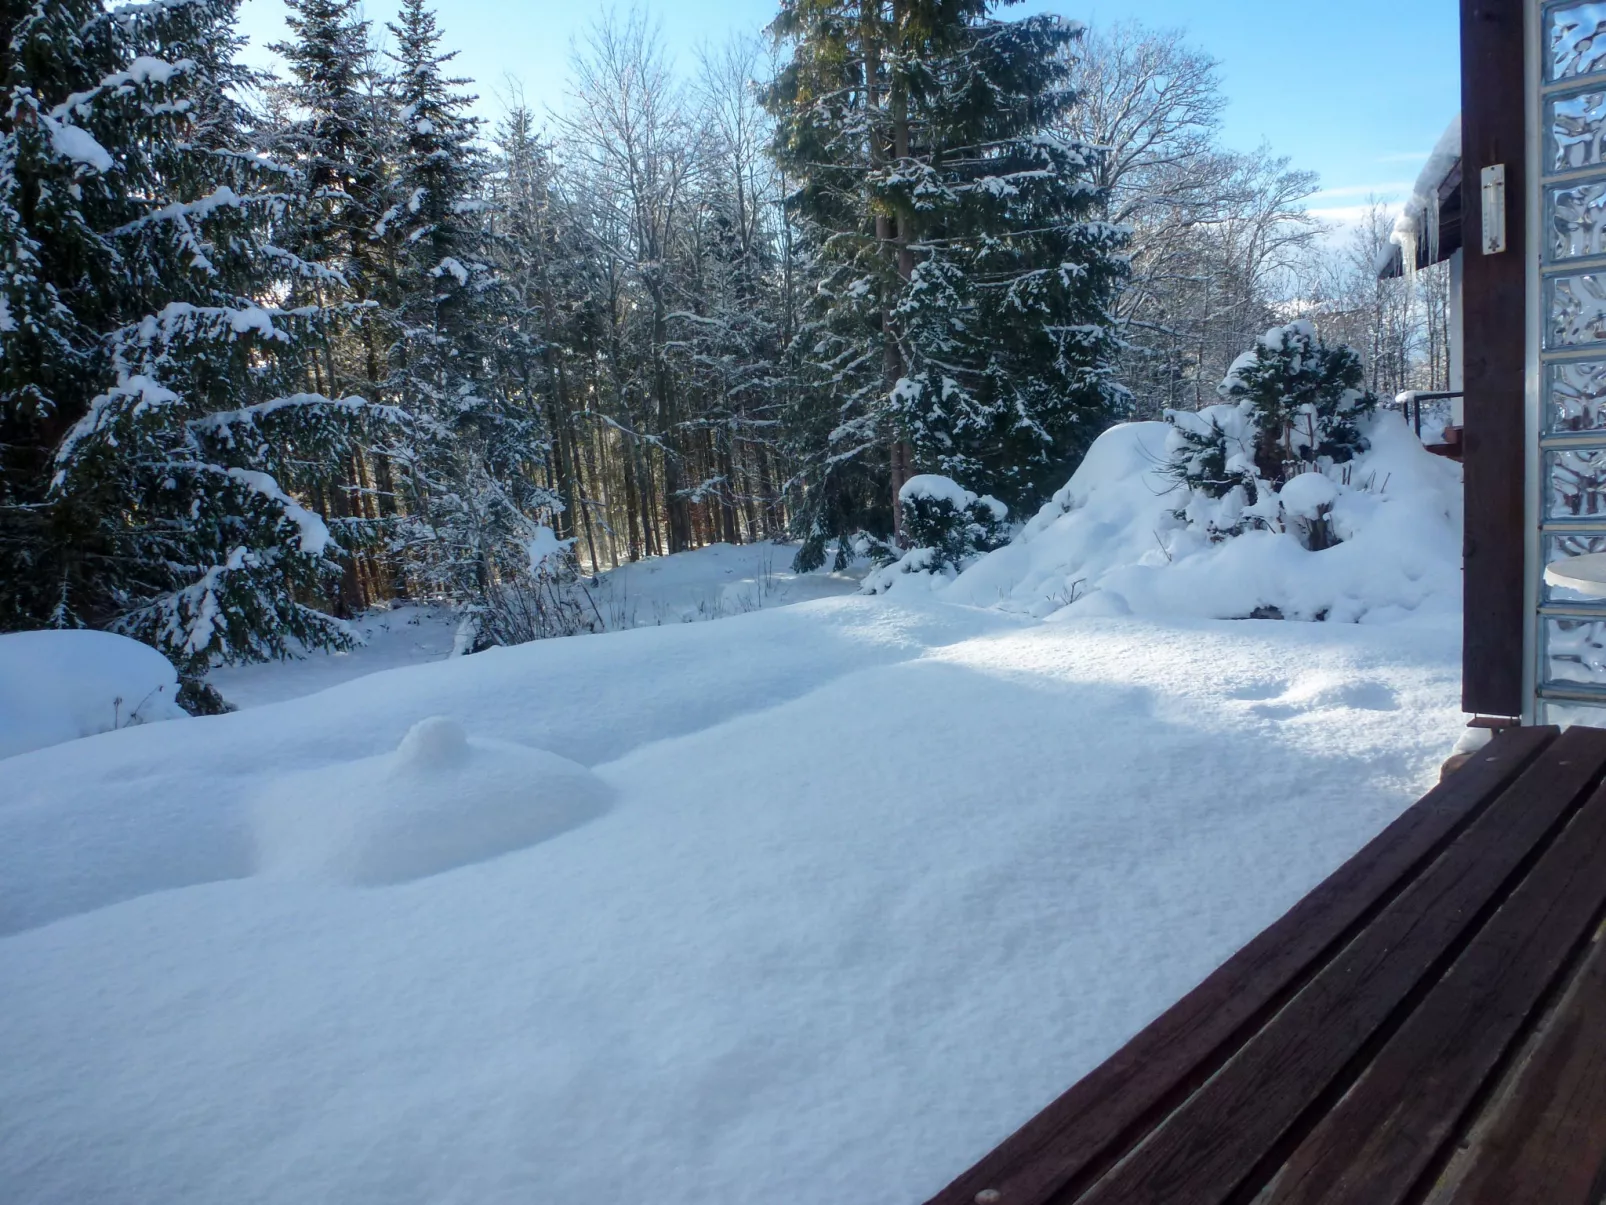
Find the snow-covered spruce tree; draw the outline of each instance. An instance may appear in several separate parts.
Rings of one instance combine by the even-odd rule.
[[[338,269],[339,280],[313,282],[326,291],[332,283],[344,288],[358,301],[383,300],[380,225],[388,200],[386,173],[381,160],[391,151],[386,114],[375,103],[377,85],[369,46],[370,23],[361,16],[361,0],[286,0],[289,38],[270,47],[285,60],[289,78],[276,88],[290,115],[270,136],[271,148],[282,158],[298,165],[304,194],[284,237],[304,257]]]
[[[1123,232],[1099,219],[1100,198],[1088,172],[1096,152],[1046,132],[1074,101],[1063,51],[1079,28],[1049,16],[999,21],[989,0],[943,5],[927,0],[784,0],[773,31],[791,43],[792,55],[765,99],[777,119],[776,158],[797,185],[791,201],[818,257],[821,279],[814,328],[804,336],[811,379],[806,405],[828,412],[827,421],[798,424],[827,432],[823,444],[808,450],[816,488],[804,521],[834,509],[829,498],[847,462],[874,456],[890,475],[889,503],[916,469],[940,471],[970,488],[997,495],[1018,509],[1035,507],[1125,403],[1109,372],[1118,343],[1110,306],[1123,271]]]
[[[334,401],[305,388],[307,363],[332,315],[317,306],[283,309],[272,304],[293,279],[321,279],[325,270],[276,248],[271,237],[286,208],[287,171],[240,149],[241,112],[234,105],[234,0],[123,4],[109,11],[95,0],[38,4],[12,26],[4,48],[6,100],[0,129],[0,439],[5,455],[0,515],[0,621],[5,627],[105,625],[160,647],[191,679],[214,660],[279,656],[295,641],[307,646],[342,645],[347,631],[314,607],[334,567],[323,518],[293,498],[308,466],[337,455],[369,408],[357,399]]]
[[[1346,345],[1327,346],[1307,320],[1268,329],[1252,349],[1238,357],[1218,389],[1225,402],[1198,412],[1170,412],[1170,473],[1190,494],[1178,515],[1204,526],[1213,538],[1226,538],[1250,528],[1291,526],[1307,548],[1325,548],[1338,539],[1328,520],[1336,490],[1323,474],[1352,460],[1368,448],[1361,426],[1376,410],[1378,398],[1364,387],[1364,368],[1359,355]]]
[[[354,318],[340,337],[327,342],[316,365],[315,387],[333,396],[355,394],[377,401],[394,401],[389,374],[390,349],[396,339],[392,317],[396,301],[394,242],[385,237],[383,218],[394,198],[395,174],[388,166],[397,158],[400,142],[393,102],[378,69],[370,22],[363,17],[360,0],[286,0],[289,37],[272,47],[285,61],[288,77],[268,89],[275,119],[262,141],[275,156],[298,167],[296,200],[276,234],[279,245],[305,260],[327,264],[330,275],[295,281],[289,305],[346,306]],[[371,594],[405,585],[378,547],[396,513],[396,486],[388,438],[379,446],[325,465],[317,486],[345,552],[337,606],[343,614],[357,611],[371,601]]]
[[[441,52],[436,16],[423,0],[405,0],[392,31],[396,71],[392,86],[404,137],[396,183],[399,200],[382,221],[399,246],[397,326],[392,381],[413,423],[409,471],[411,513],[405,538],[429,587],[470,610],[492,614],[530,609],[496,595],[544,588],[573,575],[562,556],[531,557],[530,548],[552,537],[549,525],[563,503],[537,478],[547,450],[543,418],[518,380],[500,377],[497,332],[517,316],[518,297],[501,292],[493,270],[485,199],[487,163],[476,145],[478,121],[467,112],[474,98],[461,91],[467,82],[444,74],[454,54]],[[505,639],[503,628],[486,625],[481,639]]]
[[[557,170],[549,145],[537,134],[533,112],[517,103],[497,127],[495,164],[489,175],[489,201],[496,226],[490,247],[497,288],[490,301],[494,309],[495,373],[501,398],[512,413],[539,416],[546,443],[543,479],[558,497],[550,512],[554,534],[561,540],[583,540],[591,565],[601,565],[598,541],[583,495],[584,461],[593,453],[582,427],[586,391],[582,383],[595,358],[589,339],[592,322],[587,273],[594,270],[589,250],[575,228],[557,186]]]
[[[959,567],[978,554],[993,551],[1007,542],[1008,509],[1001,501],[990,496],[976,496],[948,478],[937,475],[918,475],[903,484],[899,497],[904,532],[913,547],[934,550],[937,563],[944,567]]]
[[[1375,411],[1379,399],[1365,388],[1365,367],[1359,354],[1347,345],[1327,346],[1310,322],[1302,320],[1268,330],[1251,350],[1244,353],[1233,364],[1219,389],[1224,399],[1246,401],[1253,409],[1256,430],[1255,465],[1263,479],[1278,485],[1312,465],[1346,463],[1368,446],[1356,423]]]
[[[885,565],[866,579],[864,593],[883,593],[907,573],[953,578],[980,554],[992,551],[1008,543],[1008,506],[992,496],[977,496],[943,475],[917,474],[900,487],[901,529],[911,548],[892,564]]]

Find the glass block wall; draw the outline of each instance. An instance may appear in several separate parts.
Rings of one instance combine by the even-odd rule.
[[[1538,373],[1538,565],[1542,566],[1567,557],[1606,552],[1606,0],[1534,0],[1539,6],[1539,79],[1530,79],[1539,113],[1538,176],[1528,200],[1541,216],[1537,249],[1539,280],[1539,340],[1530,351],[1531,371]],[[1536,719],[1606,726],[1606,601],[1539,581],[1534,639]],[[1515,248],[1523,245],[1522,231],[1510,231]]]

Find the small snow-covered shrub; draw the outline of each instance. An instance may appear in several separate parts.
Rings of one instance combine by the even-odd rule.
[[[996,498],[975,495],[947,477],[925,473],[911,478],[900,489],[899,498],[904,534],[911,547],[900,559],[870,575],[865,581],[865,593],[882,593],[903,576],[911,574],[939,575],[949,580],[979,555],[996,549],[1008,542],[1008,508]]]
[[[1188,491],[1176,514],[1217,541],[1258,529],[1292,532],[1308,550],[1323,550],[1341,539],[1329,520],[1339,486],[1330,475],[1368,449],[1364,428],[1379,404],[1376,395],[1365,389],[1363,366],[1357,352],[1345,345],[1329,347],[1305,320],[1267,330],[1252,349],[1238,358],[1217,390],[1225,401],[1197,412],[1167,412],[1171,430],[1167,446],[1167,473]]]
[[[459,652],[480,651],[489,647],[517,645],[535,640],[603,630],[603,619],[581,580],[573,550],[574,540],[559,540],[550,528],[537,525],[524,545],[529,565],[510,566],[502,578],[486,587],[478,600],[466,607],[458,638]]]
[[[990,551],[1007,542],[1008,507],[992,496],[977,496],[946,477],[929,473],[910,478],[898,492],[904,532],[912,547],[933,549],[944,564],[955,566],[980,552]]]
[[[1277,515],[1274,492],[1255,470],[1253,451],[1256,432],[1253,413],[1247,403],[1211,406],[1196,412],[1169,412],[1165,472],[1185,491],[1182,504],[1176,508],[1175,516],[1206,532],[1212,541],[1229,538],[1250,530],[1274,526]]]

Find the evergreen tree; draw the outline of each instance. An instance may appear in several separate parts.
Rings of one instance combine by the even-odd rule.
[[[864,511],[866,500],[845,508],[829,501],[849,462],[885,454],[893,495],[916,469],[939,470],[971,488],[995,494],[1017,509],[1035,507],[1125,402],[1108,366],[1118,345],[1110,305],[1122,272],[1122,232],[1098,219],[1099,193],[1088,180],[1096,152],[1046,132],[1072,103],[1063,51],[1078,29],[1050,16],[998,21],[989,0],[944,4],[929,0],[785,0],[773,31],[792,42],[793,53],[766,99],[778,122],[776,157],[798,183],[793,202],[820,261],[820,306],[804,339],[814,384],[807,404],[827,415],[801,424],[827,432],[824,443],[809,449],[818,486],[811,511]]]
[[[485,190],[487,165],[476,144],[480,124],[468,111],[474,98],[462,91],[468,82],[444,73],[455,53],[442,53],[435,14],[423,0],[404,0],[397,22],[388,27],[396,41],[393,89],[404,139],[395,187],[401,201],[385,216],[385,226],[400,247],[398,274],[400,341],[397,346],[395,382],[404,407],[414,418],[411,542],[432,587],[471,607],[484,607],[492,594],[532,571],[528,548],[561,503],[536,477],[546,457],[540,411],[529,406],[520,382],[499,378],[494,334],[502,324],[503,298],[491,264]]]
[[[1239,356],[1217,390],[1225,402],[1198,412],[1167,412],[1170,424],[1168,472],[1189,495],[1176,515],[1202,526],[1213,540],[1227,538],[1255,528],[1281,528],[1288,518],[1278,496],[1296,478],[1346,465],[1369,448],[1362,427],[1378,406],[1378,397],[1364,387],[1364,369],[1359,355],[1346,345],[1327,346],[1309,322],[1298,321],[1266,331],[1251,350]],[[1323,512],[1294,524],[1306,547],[1323,548],[1336,541]]]
[[[303,258],[329,264],[358,301],[377,300],[376,232],[386,205],[385,178],[381,160],[386,148],[381,117],[373,108],[374,81],[369,50],[370,23],[361,16],[361,0],[286,0],[289,39],[270,47],[286,61],[290,78],[282,93],[296,117],[273,135],[273,149],[300,169],[304,192],[290,238]]]
[[[397,301],[394,242],[388,238],[383,218],[395,195],[395,173],[386,166],[397,157],[400,142],[391,100],[377,65],[370,24],[362,15],[360,0],[286,0],[289,38],[271,48],[285,59],[289,79],[270,90],[278,120],[265,141],[274,154],[298,167],[296,200],[279,236],[280,244],[303,259],[329,265],[330,275],[296,282],[289,303],[345,307],[352,317],[347,335],[326,343],[308,386],[336,397],[350,392],[377,401],[394,401],[388,352],[397,337],[391,320]],[[345,552],[336,608],[343,615],[355,614],[371,601],[372,579],[390,568],[376,565],[383,530],[396,513],[391,454],[398,450],[392,437],[373,449],[355,449],[320,466],[316,491],[324,500]]]
[[[1376,410],[1378,398],[1365,387],[1365,370],[1360,355],[1347,345],[1328,346],[1308,321],[1298,321],[1268,330],[1250,351],[1236,359],[1219,390],[1225,400],[1241,402],[1252,408],[1256,432],[1255,465],[1262,479],[1279,486],[1290,477],[1322,462],[1333,465],[1347,463],[1368,446],[1356,423]]]
[[[551,507],[552,526],[560,539],[584,540],[591,565],[600,565],[597,541],[584,496],[583,390],[576,388],[595,359],[595,316],[592,305],[587,250],[556,186],[557,170],[548,147],[536,133],[531,110],[517,103],[500,124],[497,135],[498,162],[491,176],[490,204],[499,230],[490,247],[498,284],[494,295],[496,378],[511,410],[539,416],[547,441],[544,479],[557,498]]]
[[[244,118],[234,100],[235,0],[119,6],[86,2],[38,4],[12,27],[5,48],[6,103],[0,125],[0,258],[0,415],[6,459],[0,511],[0,620],[6,627],[95,625],[125,631],[161,648],[191,677],[215,659],[281,656],[295,641],[308,646],[344,644],[346,629],[314,606],[329,576],[333,546],[322,517],[294,499],[305,465],[337,455],[368,408],[358,399],[335,401],[301,388],[309,351],[318,347],[334,315],[315,304],[286,309],[272,302],[294,283],[328,280],[329,270],[275,246],[271,236],[288,209],[292,172],[254,157],[235,141]]]

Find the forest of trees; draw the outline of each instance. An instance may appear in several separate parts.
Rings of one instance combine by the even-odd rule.
[[[354,0],[290,0],[278,76],[246,68],[232,0],[38,0],[0,13],[0,628],[108,626],[156,645],[193,681],[212,663],[348,642],[346,618],[402,597],[462,608],[485,645],[586,628],[591,621],[567,584],[620,563],[724,541],[798,539],[807,568],[858,536],[896,547],[899,485],[916,473],[938,472],[1029,515],[1110,422],[1210,404],[1226,368],[1260,331],[1299,316],[1360,350],[1375,392],[1445,384],[1447,290],[1439,269],[1393,282],[1375,278],[1390,224],[1382,207],[1339,243],[1305,209],[1318,181],[1271,151],[1223,147],[1218,68],[1176,33],[1123,24],[1086,31],[1050,16],[1010,20],[987,0],[783,0],[767,36],[732,40],[680,70],[642,16],[601,17],[574,50],[566,104],[547,114],[516,100],[486,124],[425,0],[405,0],[395,21],[378,28]]]

